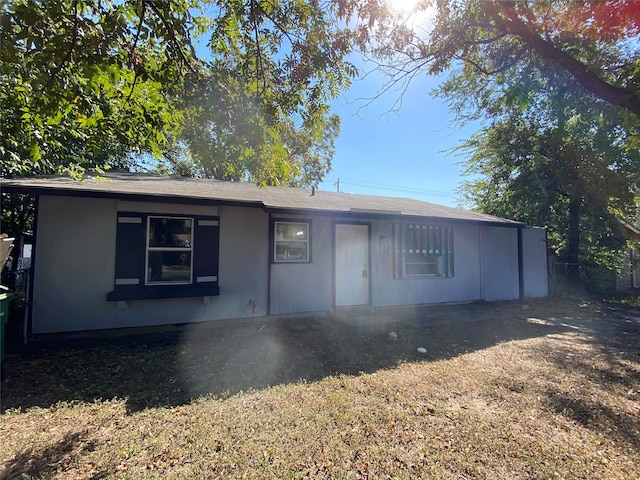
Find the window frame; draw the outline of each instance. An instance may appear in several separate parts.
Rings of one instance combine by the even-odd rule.
[[[312,262],[312,222],[308,219],[272,218],[270,224],[270,262],[273,264],[303,264]],[[278,224],[286,224],[293,225],[297,224],[306,226],[307,235],[305,240],[285,239],[277,239],[278,228]],[[278,259],[277,250],[279,244],[286,244],[302,244],[306,246],[306,258],[296,259],[298,258],[282,259]]]
[[[193,284],[194,251],[193,245],[194,241],[194,229],[196,220],[194,217],[151,214],[147,216],[145,254],[145,285],[149,286],[162,285],[189,285]],[[189,281],[154,281],[150,280],[149,259],[151,252],[187,252],[190,254],[189,271]],[[190,233],[190,247],[151,246],[151,221],[155,218],[159,219],[184,220],[188,220],[191,222]]]

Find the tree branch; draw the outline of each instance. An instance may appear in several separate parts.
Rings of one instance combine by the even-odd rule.
[[[506,61],[504,65],[491,71],[487,70],[478,63],[472,60],[465,56],[456,56],[457,59],[465,63],[469,64],[481,73],[487,76],[495,75],[503,72],[507,70],[517,64],[522,58],[525,52],[525,49],[521,49],[514,57],[511,61]]]
[[[78,3],[77,0],[74,4],[74,14],[73,33],[71,41],[69,46],[64,57],[58,66],[52,70],[51,74],[45,86],[41,89],[39,93],[40,98],[51,86],[53,82],[57,76],[62,70],[65,64],[69,61],[74,50],[78,39],[78,29],[79,25],[78,12]]]
[[[153,12],[157,15],[160,20],[164,25],[168,33],[169,39],[176,49],[179,55],[185,64],[192,73],[196,73],[196,69],[191,65],[191,63],[183,51],[181,46],[176,37],[172,26],[168,23],[163,14],[154,2],[153,0],[143,0],[143,3],[150,7]]]
[[[542,37],[521,20],[516,11],[514,5],[508,2],[487,3],[487,10],[499,29],[509,34],[515,35],[544,58],[560,66],[572,75],[580,85],[598,97],[610,103],[626,109],[640,118],[640,97],[629,90],[608,83],[587,66]]]
[[[256,83],[258,84],[261,77],[263,81],[263,90],[266,90],[266,81],[265,74],[262,62],[262,54],[260,45],[260,41],[258,24],[258,20],[255,13],[254,9],[256,6],[254,1],[251,1],[251,15],[253,22],[253,26],[255,38],[256,52],[256,76],[257,74]],[[256,92],[256,95],[259,96],[261,92]]]
[[[132,83],[131,89],[127,97],[126,102],[128,103],[132,96],[138,79],[138,75],[139,69],[134,57],[142,27],[144,22],[144,18],[146,11],[146,5],[143,1],[141,7],[141,12],[137,31],[129,53],[129,60],[130,64],[134,67],[134,79]]]

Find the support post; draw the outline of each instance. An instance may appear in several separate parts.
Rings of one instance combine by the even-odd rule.
[[[523,240],[523,228],[519,227],[517,230],[517,237],[518,259],[519,288],[519,299],[520,303],[524,303],[525,292],[524,289],[524,263]]]

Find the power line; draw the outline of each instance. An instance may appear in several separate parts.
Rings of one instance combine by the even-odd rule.
[[[354,186],[358,186],[368,188],[373,188],[404,193],[409,193],[441,197],[452,198],[457,198],[456,195],[447,192],[410,187],[393,185],[383,184],[371,182],[354,181],[347,179],[339,178],[334,182],[334,186],[337,186],[337,190],[339,193],[341,184],[346,184]],[[332,179],[327,179],[328,181],[332,181]]]

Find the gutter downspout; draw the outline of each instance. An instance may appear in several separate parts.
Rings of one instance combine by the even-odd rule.
[[[484,283],[485,281],[484,274],[484,229],[482,226],[477,226],[479,245],[479,268],[480,300],[485,302],[485,292]]]

